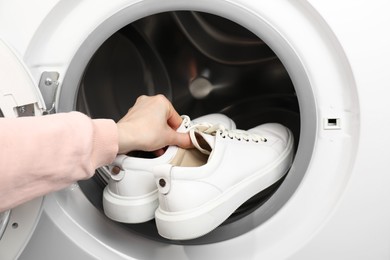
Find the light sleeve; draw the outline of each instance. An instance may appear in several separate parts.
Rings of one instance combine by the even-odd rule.
[[[111,163],[114,159],[118,151],[118,133],[116,123],[110,119],[92,119],[79,112],[71,112],[37,117],[9,118],[0,118],[0,212],[16,206],[34,198],[66,187],[76,181],[92,177],[96,168]]]

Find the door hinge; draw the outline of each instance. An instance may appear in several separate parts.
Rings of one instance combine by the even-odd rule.
[[[39,84],[39,88],[46,106],[46,110],[43,111],[43,114],[51,114],[55,113],[55,104],[56,94],[58,89],[59,83],[58,81],[59,77],[59,73],[57,72],[50,71],[46,71],[42,73]]]

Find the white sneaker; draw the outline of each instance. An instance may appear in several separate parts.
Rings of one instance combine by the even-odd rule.
[[[187,153],[187,159],[178,164],[168,164],[156,166],[154,170],[159,193],[159,206],[155,214],[156,223],[159,234],[167,239],[182,240],[197,238],[213,230],[223,222],[242,204],[256,194],[276,182],[288,172],[293,159],[293,136],[290,130],[278,123],[267,123],[246,131],[238,130],[228,130],[223,127],[204,124],[192,126],[190,130],[190,135],[194,145],[199,149],[193,149],[192,156],[199,157],[199,151],[210,155],[196,167],[186,164],[191,161],[191,154]]]
[[[110,173],[108,184],[103,192],[103,208],[106,215],[113,220],[125,223],[140,223],[148,221],[154,218],[156,208],[158,207],[158,194],[152,170],[154,166],[171,163],[185,158],[186,151],[175,146],[169,146],[162,156],[155,158],[142,158],[123,155],[118,156],[113,164],[109,168],[110,172],[115,165],[122,170],[116,175]],[[183,121],[181,125],[177,130],[179,132],[187,132],[195,122],[212,121],[210,122],[218,123],[230,128],[235,128],[235,123],[229,118],[222,114],[214,113],[195,119],[192,123],[188,116],[183,116]]]

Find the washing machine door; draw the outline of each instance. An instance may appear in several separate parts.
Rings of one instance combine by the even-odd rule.
[[[27,68],[23,62],[11,48],[4,42],[0,40],[0,108],[3,117],[12,117],[42,115],[46,109],[43,99],[38,87],[34,83]],[[47,84],[53,84],[53,82],[47,81]]]
[[[47,113],[46,107],[39,89],[33,80],[27,68],[22,61],[10,47],[0,39],[0,117],[7,117],[38,116]],[[43,198],[37,198],[11,210],[0,212],[0,259],[15,259],[19,252],[31,235],[39,218]],[[53,81],[48,80],[47,83],[53,83]],[[28,128],[25,133],[28,134]]]

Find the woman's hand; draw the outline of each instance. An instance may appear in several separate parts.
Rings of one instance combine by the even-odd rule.
[[[134,150],[151,151],[159,151],[166,146],[171,145],[176,145],[185,148],[191,147],[191,142],[188,134],[175,132],[182,122],[182,118],[176,111],[170,101],[164,95],[158,95],[154,96],[140,96],[136,101],[133,107],[131,107],[126,115],[117,122],[118,130],[119,154],[123,154]]]

